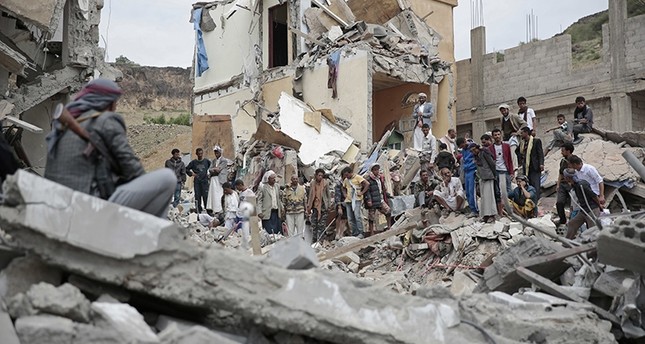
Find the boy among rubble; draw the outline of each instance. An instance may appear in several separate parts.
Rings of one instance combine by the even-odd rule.
[[[325,178],[325,171],[320,168],[315,171],[315,175],[314,179],[311,183],[306,212],[307,216],[309,216],[312,230],[312,243],[316,243],[325,230],[329,211],[333,208],[328,182]]]
[[[434,168],[434,162],[436,158],[437,154],[437,140],[430,131],[430,126],[427,124],[423,124],[422,128],[423,138],[422,148],[420,156],[421,168],[432,171]]]
[[[370,184],[361,176],[354,173],[352,167],[346,167],[340,172],[344,181],[344,185],[346,194],[345,204],[348,220],[353,236],[363,238],[362,206],[363,196],[368,190]]]
[[[237,193],[230,182],[226,182],[222,185],[223,191],[223,195],[221,199],[221,206],[224,212],[224,216],[225,228],[229,229],[229,230],[234,228],[236,224],[236,220],[239,203],[239,197]]]
[[[566,239],[574,239],[583,223],[586,223],[588,228],[595,226],[594,220],[597,219],[600,214],[601,203],[599,198],[592,188],[590,184],[579,176],[580,172],[573,168],[568,168],[564,170],[564,182],[568,184],[575,193],[578,199],[580,208],[581,211],[570,220],[567,225],[567,230]]]
[[[592,132],[593,126],[593,112],[591,108],[587,105],[584,97],[580,96],[575,98],[576,107],[574,111],[574,116],[573,137],[573,143],[576,144],[580,143],[582,140],[579,136],[580,133],[588,133]]]
[[[388,200],[391,196],[387,192],[385,185],[385,177],[380,173],[380,164],[376,163],[372,165],[372,166],[366,179],[369,184],[369,188],[365,196],[365,206],[368,211],[368,229],[366,236],[374,235],[375,231],[375,222],[377,218],[377,210],[386,217],[387,227],[391,226],[391,210],[388,204]]]
[[[334,201],[336,213],[336,234],[335,239],[337,240],[343,237],[346,229],[347,219],[347,214],[345,204],[346,195],[345,191],[344,182],[341,172],[340,180],[335,184],[334,189]]]
[[[495,222],[495,217],[498,213],[498,209],[495,194],[495,189],[494,185],[496,178],[496,168],[493,156],[488,149],[482,149],[477,143],[471,143],[467,148],[472,152],[480,181],[479,185],[481,201],[481,207],[480,211],[482,216],[482,221],[489,223]]]
[[[305,212],[307,203],[307,194],[304,186],[299,184],[298,175],[295,174],[291,176],[291,183],[285,189],[283,193],[283,199],[282,203],[284,206],[283,214],[285,214],[288,231],[289,236],[304,235],[305,229]]]
[[[401,195],[401,185],[402,177],[400,172],[400,168],[396,165],[395,165],[390,168],[390,177],[392,181],[393,195],[393,196],[397,196]]]
[[[565,142],[560,149],[562,157],[559,166],[559,175],[556,184],[556,190],[557,194],[556,199],[556,208],[559,219],[556,223],[559,229],[563,229],[567,222],[567,218],[565,212],[565,205],[571,200],[569,184],[563,182],[564,178],[564,170],[569,167],[568,157],[572,155],[574,148],[573,144],[570,142]]]
[[[517,187],[508,194],[509,202],[513,209],[514,213],[526,219],[535,217],[536,212],[537,198],[535,188],[528,183],[528,178],[523,175],[519,175],[516,177]]]
[[[452,172],[455,167],[455,161],[454,154],[448,151],[448,146],[444,143],[440,143],[439,146],[440,151],[437,156],[434,163],[436,167],[440,170],[444,168],[448,168]]]
[[[184,163],[181,158],[181,154],[179,149],[175,148],[171,150],[171,158],[165,161],[165,167],[168,168],[174,172],[177,178],[177,182],[173,196],[172,206],[176,208],[180,202],[181,196],[181,190],[186,181],[186,168]]]
[[[565,118],[565,114],[557,114],[557,120],[558,126],[545,130],[545,134],[550,133],[548,132],[553,131],[553,137],[552,141],[548,145],[544,154],[546,156],[553,148],[558,147],[562,147],[564,143],[571,142],[573,141],[572,132],[572,127],[568,123]]]
[[[452,173],[450,169],[446,167],[440,168],[440,174],[442,178],[442,182],[436,187],[433,194],[435,200],[439,203],[442,208],[442,216],[447,216],[451,212],[461,211],[463,207],[465,199],[465,195],[460,180],[456,177],[452,177]]]

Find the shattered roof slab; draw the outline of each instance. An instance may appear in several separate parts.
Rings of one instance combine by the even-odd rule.
[[[2,0],[0,3],[0,9],[9,13],[24,21],[35,25],[44,30],[52,34],[56,31],[66,0]]]

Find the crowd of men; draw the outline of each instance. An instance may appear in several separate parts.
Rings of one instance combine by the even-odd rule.
[[[274,171],[267,170],[255,192],[235,177],[233,162],[222,156],[223,150],[218,145],[213,148],[214,160],[206,159],[202,148],[195,150],[196,158],[186,166],[178,149],[173,149],[163,169],[146,173],[128,143],[124,121],[115,111],[122,90],[111,80],[97,79],[90,82],[54,118],[53,129],[47,139],[48,154],[45,177],[76,190],[164,218],[170,205],[177,207],[181,200],[181,191],[188,177],[193,177],[195,208],[198,218],[210,227],[222,224],[230,231],[242,229],[242,235],[248,239],[248,220],[254,206],[263,228],[268,233],[307,237],[312,242],[348,234],[359,237],[368,236],[391,225],[391,199],[405,191],[414,194],[416,206],[440,208],[443,216],[453,212],[463,212],[487,222],[493,222],[505,212],[503,204],[508,199],[514,213],[526,218],[537,216],[545,152],[559,148],[562,156],[557,185],[557,224],[567,230],[567,237],[574,237],[583,222],[591,226],[605,204],[603,179],[594,167],[584,163],[574,152],[574,145],[580,141],[579,134],[591,132],[593,127],[593,113],[583,97],[577,97],[573,126],[568,123],[565,115],[558,115],[557,125],[544,131],[553,133],[553,140],[544,148],[538,133],[535,111],[527,106],[526,98],[517,99],[518,114],[513,114],[507,104],[499,105],[501,116],[499,127],[481,136],[479,145],[468,137],[458,137],[454,128],[437,140],[432,133],[434,109],[424,93],[420,94],[412,115],[416,124],[413,135],[413,148],[418,151],[422,169],[410,190],[402,190],[401,179],[397,166],[391,166],[390,175],[385,177],[379,164],[368,165],[360,175],[350,166],[341,169],[338,182],[331,186],[323,169],[318,169],[306,188],[296,173],[282,189]],[[570,220],[566,218],[565,208],[568,203],[574,205]],[[392,195],[386,186],[386,178],[392,182]],[[367,229],[363,225],[363,213],[367,213]],[[337,216],[330,223],[329,215]]]

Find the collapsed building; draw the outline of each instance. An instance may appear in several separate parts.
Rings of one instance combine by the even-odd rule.
[[[425,1],[391,0],[380,2],[378,7],[367,1],[235,1],[225,0],[194,4],[192,18],[196,31],[195,83],[193,109],[193,147],[212,147],[215,143],[224,148],[224,155],[233,158],[239,143],[250,139],[261,121],[271,118],[279,109],[279,100],[282,93],[298,98],[313,108],[313,120],[320,121],[321,111],[331,113],[354,140],[354,146],[364,152],[389,129],[395,127],[409,140],[413,126],[411,115],[419,91],[427,93],[436,110],[433,126],[434,133],[444,133],[456,124],[453,105],[455,99],[452,12],[457,1]]]
[[[50,132],[52,110],[57,103],[63,103],[90,78],[101,75],[114,80],[120,78],[120,72],[107,65],[104,61],[104,50],[98,46],[99,40],[98,27],[103,0],[75,1],[58,0],[36,1],[9,0],[0,2],[0,120],[5,136],[25,166],[39,173],[44,170],[46,158],[45,136]]]

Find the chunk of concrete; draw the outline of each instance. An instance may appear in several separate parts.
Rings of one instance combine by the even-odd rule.
[[[167,330],[165,329],[175,328],[179,331],[176,332],[184,332],[194,327],[202,327],[199,324],[165,315],[160,315],[157,320],[155,327],[159,332],[163,332]],[[247,343],[247,338],[241,336],[209,329],[209,331],[213,332],[221,337],[224,337],[237,343]],[[159,335],[161,341],[164,342],[166,341]]]
[[[347,253],[332,259],[337,260],[338,260],[342,262],[347,265],[351,263],[360,264],[360,258],[356,253],[352,252]]]
[[[112,328],[116,333],[120,334],[123,339],[127,341],[134,341],[138,343],[159,343],[159,339],[146,323],[142,315],[133,307],[127,304],[121,304],[97,302],[93,302],[91,305],[92,310],[96,312],[100,317],[96,322],[100,327],[107,328]]]
[[[0,297],[8,299],[21,292],[28,290],[31,286],[40,282],[44,282],[54,285],[60,285],[62,278],[62,272],[57,268],[46,265],[41,259],[34,255],[27,256],[14,259],[5,269],[0,272]]]
[[[76,191],[33,174],[21,170],[6,179],[4,186],[7,204],[25,204],[19,211],[8,215],[7,221],[21,223],[48,237],[63,240],[75,246],[107,256],[123,259],[155,252],[158,248],[164,232],[175,231],[177,227],[174,223],[134,209],[122,206]]]
[[[180,330],[173,325],[160,334],[161,343],[176,344],[197,344],[206,343],[237,344],[246,343],[246,338],[241,337],[243,341],[232,340],[232,339],[210,330],[202,326],[192,326],[184,330]]]
[[[74,322],[69,319],[61,317],[49,315],[36,315],[32,316],[18,318],[15,323],[15,328],[21,343],[38,344],[59,344],[72,343],[75,333]]]
[[[10,313],[14,318],[45,313],[65,317],[80,322],[88,323],[90,320],[90,303],[80,291],[79,289],[70,284],[65,284],[57,288],[50,284],[44,283],[40,283],[32,286],[25,294],[19,294],[10,299],[8,302]]]
[[[460,271],[455,271],[450,288],[451,293],[456,296],[459,296],[467,294],[471,294],[477,285],[478,282],[469,277],[467,274]]]
[[[621,295],[630,288],[635,281],[637,276],[634,272],[626,270],[615,270],[602,273],[594,283],[593,285],[593,289],[611,297],[615,297]]]
[[[566,300],[544,293],[540,292],[527,291],[521,294],[514,294],[513,297],[517,298],[524,301],[528,302],[547,303],[553,306],[560,306],[575,307],[592,311],[593,307],[585,304],[572,301]]]
[[[358,238],[353,236],[345,236],[347,237],[342,237],[336,241],[336,247],[340,248],[341,247],[347,246],[361,240],[361,239]]]
[[[3,305],[0,302],[0,339],[3,344],[20,344],[17,334],[15,330],[14,325],[9,315],[5,310]]]
[[[600,233],[598,240],[598,245],[597,249],[599,262],[633,271],[645,276],[645,264],[641,263],[645,260],[645,221],[641,220],[633,220],[621,218]]]
[[[63,15],[63,8],[65,4],[66,0],[47,0],[39,1],[37,6],[28,1],[18,0],[3,0],[0,4],[0,8],[14,15],[22,20],[35,25],[44,30],[54,35],[59,22]]]
[[[300,270],[314,268],[320,265],[318,258],[314,249],[309,245],[299,236],[294,236],[277,242],[272,250],[268,252],[267,261],[273,264],[287,269]]]

